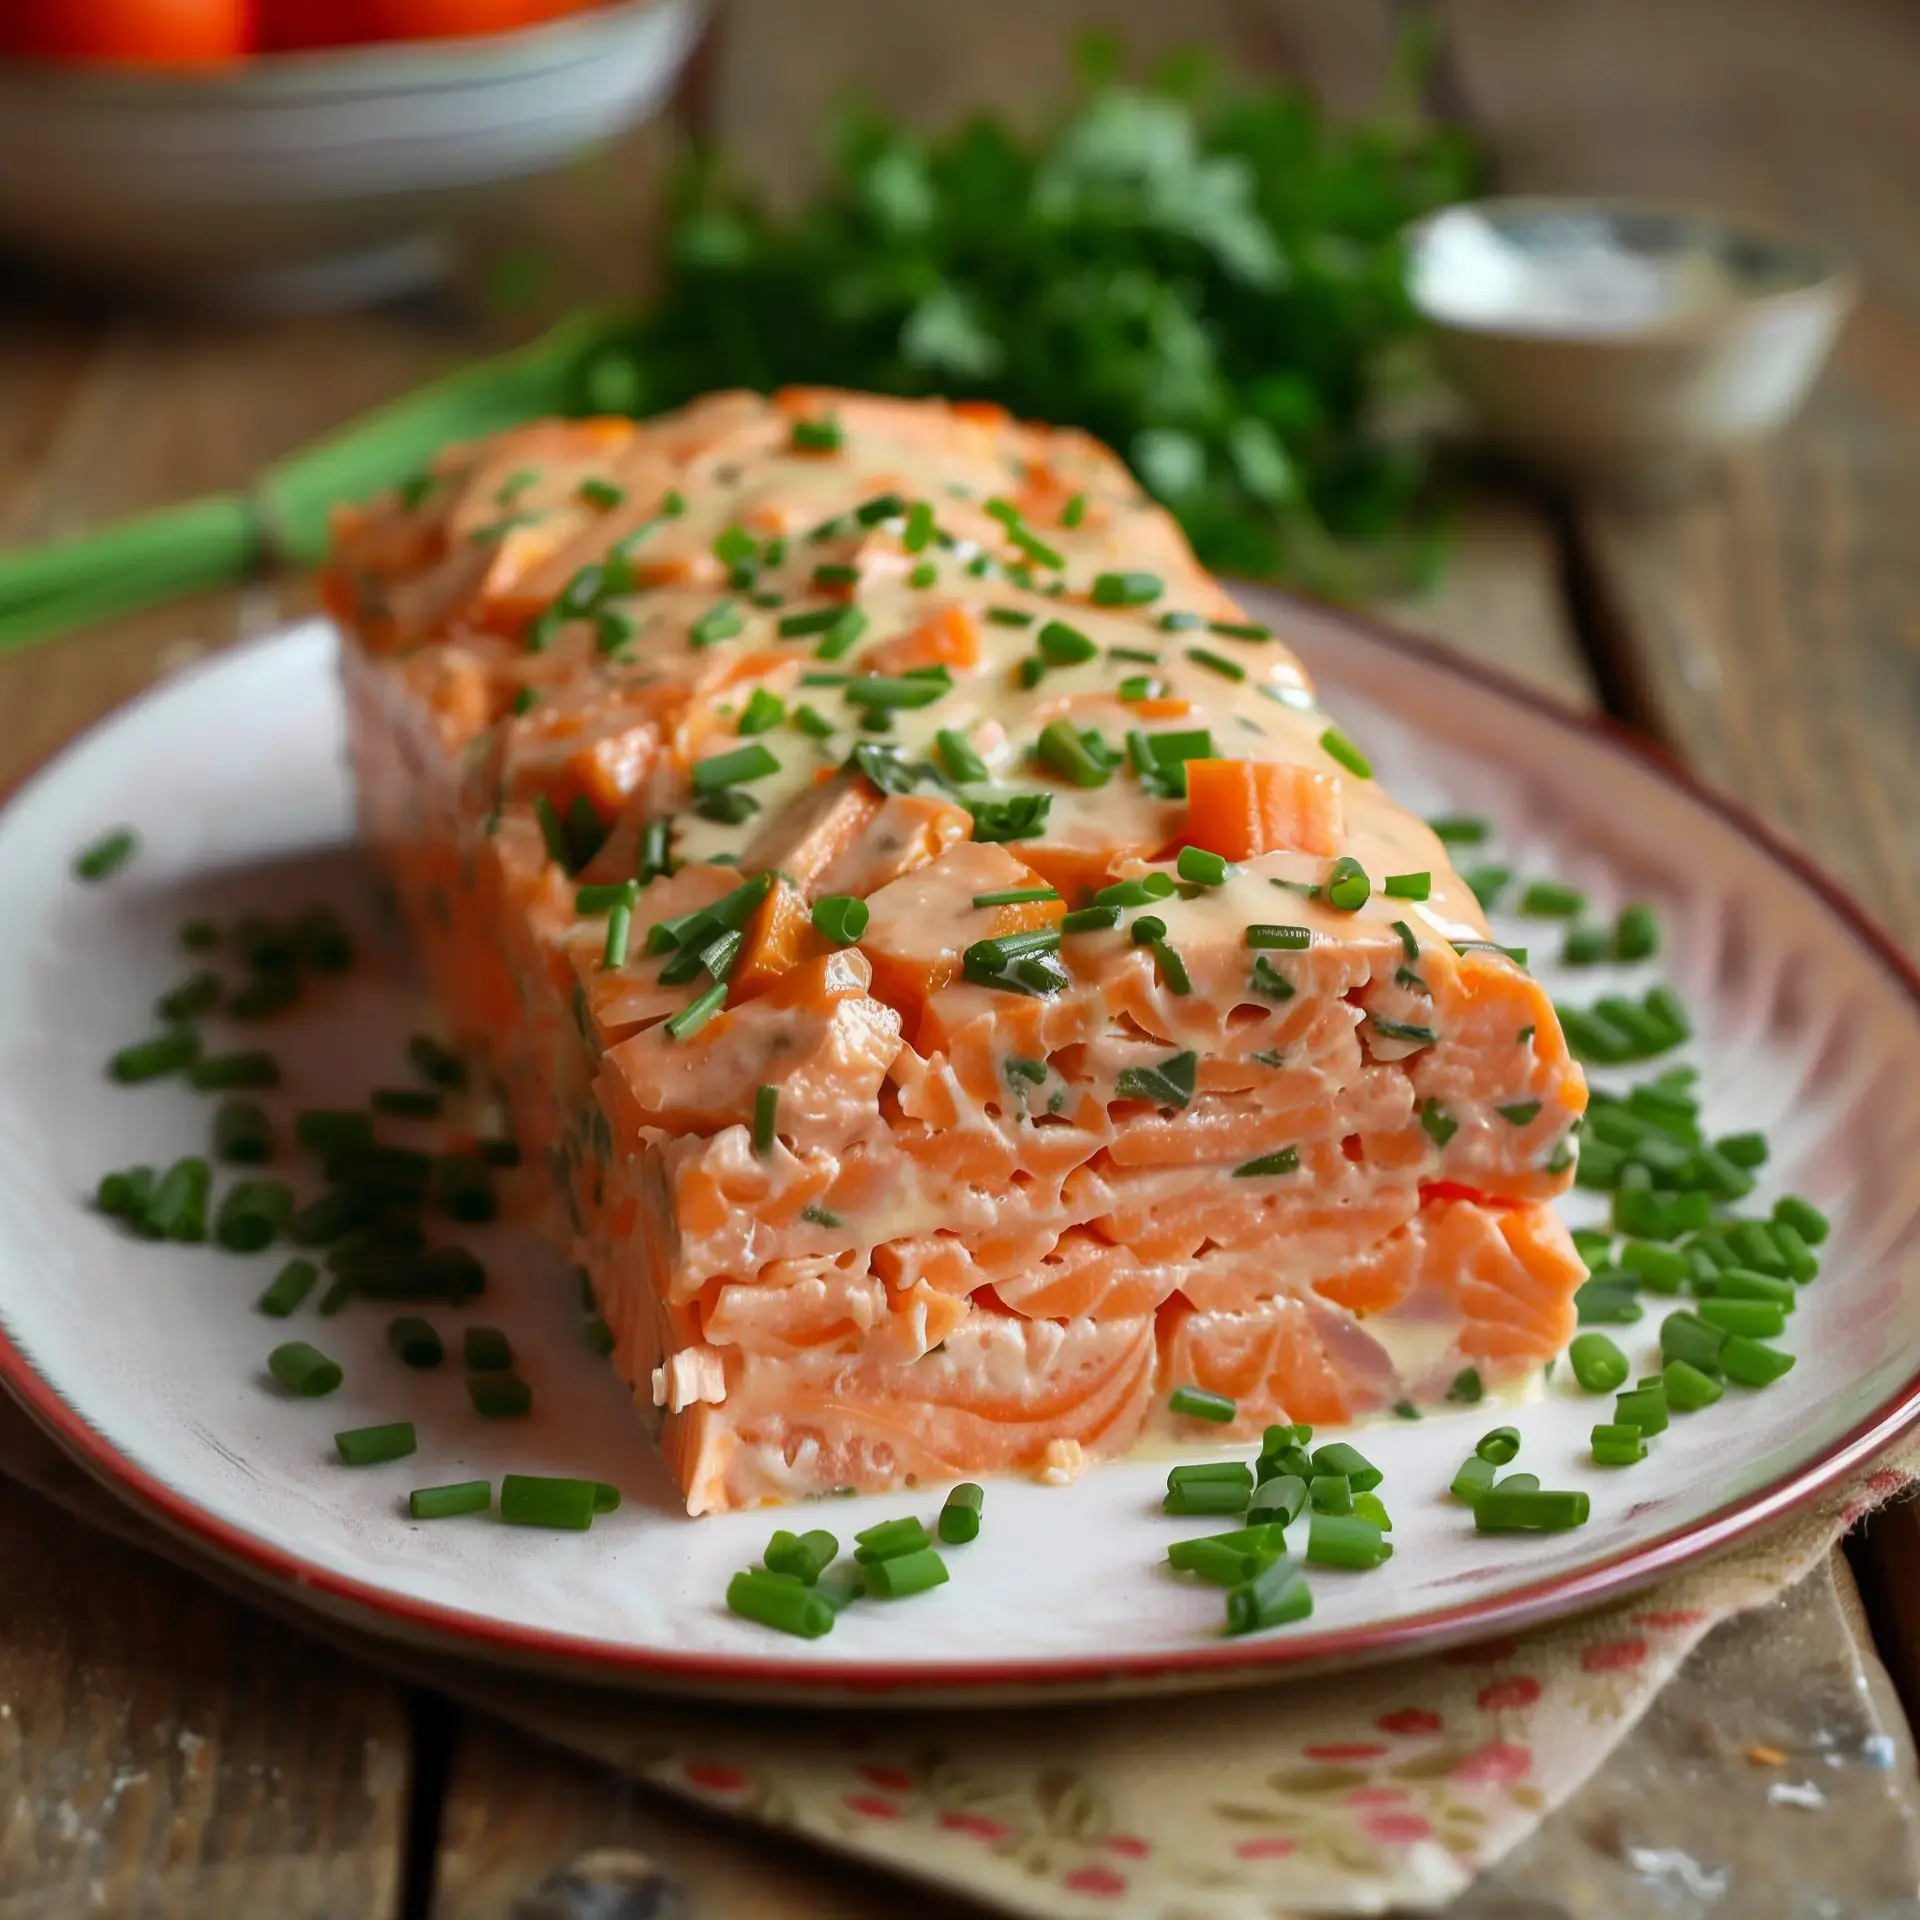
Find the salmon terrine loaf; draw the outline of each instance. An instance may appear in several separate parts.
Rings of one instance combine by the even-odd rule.
[[[694,1512],[1010,1469],[1062,1480],[1167,1420],[1192,1439],[1438,1401],[1470,1369],[1489,1387],[1532,1371],[1569,1338],[1583,1265],[1548,1203],[1569,1183],[1585,1089],[1544,990],[1499,947],[1436,836],[1380,790],[1280,637],[1247,619],[1103,446],[977,406],[799,390],[715,395],[663,419],[550,422],[449,451],[427,477],[342,519],[324,594],[342,628],[360,816],[452,1026],[497,1076],[525,1155],[550,1173],[552,1229],[589,1276],[622,1369]],[[1208,1428],[1166,1410],[1181,1385],[1231,1400],[1233,1424]]]

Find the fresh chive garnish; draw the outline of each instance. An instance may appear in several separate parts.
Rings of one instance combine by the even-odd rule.
[[[120,1084],[139,1084],[187,1069],[197,1058],[201,1049],[200,1037],[193,1029],[181,1027],[124,1048],[111,1057],[108,1066],[109,1075]]]
[[[1219,854],[1206,849],[1186,845],[1181,848],[1176,859],[1176,871],[1180,878],[1192,884],[1210,888],[1222,886],[1236,869]]]
[[[784,1574],[811,1588],[839,1554],[839,1543],[833,1533],[817,1528],[799,1536],[787,1529],[777,1529],[762,1554],[763,1565],[771,1572]]]
[[[212,1127],[212,1143],[215,1157],[230,1164],[263,1164],[272,1158],[273,1138],[271,1122],[265,1111],[253,1103],[228,1098],[216,1110]]]
[[[1464,1503],[1473,1506],[1492,1488],[1497,1470],[1494,1464],[1476,1454],[1468,1457],[1457,1471],[1450,1484],[1450,1492]]]
[[[380,1464],[408,1456],[416,1451],[417,1442],[413,1422],[401,1421],[336,1432],[334,1438],[340,1460],[349,1467]]]
[[[800,731],[816,739],[828,738],[835,730],[834,723],[809,704],[802,703],[794,708],[791,717],[792,724]]]
[[[732,602],[722,599],[692,623],[689,629],[689,641],[695,648],[705,648],[739,635],[744,629],[744,616]]]
[[[832,622],[824,629],[823,636],[815,651],[815,657],[824,660],[840,659],[856,644],[866,631],[869,623],[867,615],[856,606],[848,605],[840,608]]]
[[[700,1031],[725,1004],[728,989],[725,981],[716,981],[678,1012],[664,1022],[665,1030],[675,1040],[686,1039]]]
[[[951,676],[943,669],[898,676],[868,675],[854,677],[844,686],[843,697],[854,705],[873,710],[916,709],[935,703],[951,689]]]
[[[1092,905],[1068,912],[1057,923],[1058,930],[1065,936],[1118,929],[1122,917],[1120,908]]]
[[[1484,1386],[1477,1368],[1468,1367],[1457,1374],[1448,1389],[1445,1398],[1450,1404],[1477,1404],[1484,1398]]]
[[[1008,606],[991,606],[986,611],[986,617],[990,622],[1015,628],[1025,628],[1033,623],[1036,616],[1030,611]]]
[[[938,1537],[943,1543],[951,1545],[968,1543],[977,1538],[980,1528],[984,1499],[984,1489],[978,1483],[961,1483],[950,1490],[937,1522]]]
[[[1164,664],[1164,654],[1155,650],[1143,649],[1120,645],[1108,646],[1107,653],[1109,659],[1125,663],[1158,666]]]
[[[1543,1104],[1538,1100],[1496,1106],[1494,1110],[1501,1119],[1517,1127],[1526,1126],[1538,1117]]]
[[[1324,751],[1343,768],[1364,779],[1372,776],[1371,762],[1340,730],[1330,727],[1321,734],[1319,743]]]
[[[763,1085],[756,1089],[752,1135],[755,1152],[764,1158],[771,1154],[776,1143],[779,1089],[771,1085]]]
[[[1491,910],[1512,878],[1511,869],[1498,865],[1482,865],[1466,870],[1461,877],[1484,911]]]
[[[835,1618],[834,1606],[817,1591],[780,1574],[764,1570],[745,1570],[732,1575],[725,1598],[729,1611],[751,1621],[798,1637],[817,1638],[831,1631]]]
[[[583,886],[575,890],[574,906],[576,914],[582,917],[592,917],[609,912],[617,906],[632,907],[638,902],[639,882],[629,881]],[[434,1079],[435,1075],[427,1074],[428,1079]],[[436,1080],[436,1084],[448,1084]]]
[[[1591,1429],[1590,1445],[1595,1465],[1607,1467],[1618,1467],[1636,1464],[1646,1457],[1645,1436],[1641,1428],[1631,1424],[1615,1423],[1599,1423]]]
[[[1607,1335],[1586,1331],[1575,1336],[1568,1349],[1570,1366],[1580,1386],[1589,1393],[1609,1393],[1623,1385],[1630,1373],[1629,1361],[1620,1348]]]
[[[932,587],[938,579],[938,567],[933,561],[923,561],[912,568],[907,576],[907,583],[910,588],[923,590]]]
[[[1206,623],[1209,631],[1223,637],[1256,642],[1263,642],[1272,639],[1271,629],[1259,623],[1215,620]]]
[[[624,487],[603,478],[591,477],[580,483],[576,491],[578,499],[584,504],[607,510],[620,506],[626,499]]]
[[[256,1310],[270,1317],[283,1318],[290,1316],[303,1303],[318,1279],[318,1269],[313,1262],[302,1258],[296,1258],[287,1262],[255,1302]]]
[[[1481,1495],[1475,1506],[1475,1526],[1480,1532],[1565,1531],[1586,1524],[1590,1514],[1590,1499],[1586,1492],[1496,1487]]]
[[[1201,647],[1190,647],[1185,650],[1185,656],[1192,664],[1206,669],[1234,682],[1243,682],[1247,677],[1247,671],[1244,666],[1209,649]]]
[[[1076,629],[1057,619],[1047,621],[1040,629],[1035,643],[1041,656],[1050,666],[1067,666],[1083,663],[1096,657],[1099,650],[1095,642]]]
[[[1097,755],[1084,736],[1066,718],[1049,722],[1042,730],[1035,744],[1035,756],[1046,770],[1071,783],[1087,789],[1106,785],[1113,771],[1113,760]]]
[[[1447,846],[1482,844],[1489,837],[1490,829],[1487,820],[1476,816],[1442,816],[1429,819],[1426,825]]]
[[[1091,598],[1094,604],[1103,607],[1131,607],[1149,604],[1163,592],[1164,584],[1161,577],[1148,571],[1101,572],[1095,576],[1091,588]]]
[[[1059,524],[1070,529],[1077,528],[1083,521],[1087,504],[1084,492],[1076,491],[1063,506]]]
[[[601,962],[603,969],[611,970],[623,968],[627,962],[633,909],[629,902],[622,900],[615,903],[609,912]]]
[[[414,1316],[403,1316],[389,1321],[386,1332],[389,1349],[402,1364],[417,1370],[428,1370],[439,1366],[444,1358],[444,1348],[438,1333],[429,1322]]]
[[[1309,949],[1312,943],[1311,931],[1303,926],[1269,923],[1255,923],[1245,928],[1245,943],[1249,949],[1297,951]]]
[[[851,945],[861,938],[869,925],[870,911],[865,900],[850,896],[825,896],[814,903],[810,916],[813,927],[836,945]]]
[[[481,1479],[412,1490],[409,1497],[409,1512],[413,1519],[436,1519],[489,1510],[492,1503],[491,1481]]]
[[[756,741],[750,745],[730,750],[695,763],[691,771],[691,783],[696,793],[711,794],[723,789],[768,777],[780,771],[781,762],[762,742]]]
[[[1311,1616],[1313,1605],[1310,1587],[1297,1562],[1283,1556],[1228,1593],[1226,1600],[1226,1633],[1236,1636],[1293,1623]]]
[[[1233,1400],[1219,1394],[1188,1385],[1181,1385],[1172,1390],[1168,1403],[1170,1410],[1175,1414],[1219,1424],[1231,1423],[1237,1415],[1237,1405]]]
[[[1356,1515],[1314,1511],[1309,1516],[1309,1538],[1305,1557],[1308,1563],[1359,1571],[1371,1570],[1389,1556],[1391,1549],[1377,1524]]]
[[[1553,881],[1540,880],[1529,883],[1523,891],[1518,909],[1522,914],[1537,917],[1572,917],[1583,911],[1587,897],[1579,890]]]
[[[816,420],[795,420],[790,431],[789,445],[792,452],[829,453],[838,451],[842,444],[842,433],[837,417],[829,415]]]
[[[1249,1504],[1249,1493],[1244,1483],[1224,1480],[1183,1481],[1170,1487],[1163,1499],[1162,1512],[1170,1516],[1183,1517],[1242,1515]],[[1204,1395],[1205,1399],[1212,1400],[1218,1396]],[[1211,1419],[1213,1415],[1194,1416]]]
[[[1422,1104],[1419,1114],[1420,1125],[1436,1148],[1443,1149],[1458,1130],[1458,1123],[1437,1099],[1429,1098]]]
[[[973,839],[985,843],[1002,843],[1039,836],[1046,826],[1052,799],[1050,793],[1029,793],[991,800],[969,800],[966,804],[974,822]]]
[[[751,737],[770,730],[786,717],[785,702],[765,688],[755,688],[742,711],[737,724],[738,733],[743,737]]]
[[[1164,693],[1166,683],[1155,676],[1142,674],[1125,677],[1117,687],[1117,697],[1123,702],[1137,702],[1156,698]]]
[[[972,904],[975,909],[1053,901],[1061,897],[1056,889],[1047,885],[1005,889],[972,896]]]
[[[1825,1214],[1810,1202],[1799,1196],[1789,1195],[1777,1200],[1772,1211],[1773,1220],[1792,1229],[1808,1246],[1818,1246],[1824,1243],[1831,1231],[1831,1225]]]
[[[171,1021],[192,1020],[212,1011],[220,1002],[223,990],[220,975],[210,970],[201,970],[160,996],[155,1005],[156,1018]]]
[[[1509,1464],[1517,1455],[1520,1449],[1520,1435],[1516,1428],[1508,1426],[1494,1429],[1482,1437],[1475,1447],[1476,1456],[1498,1467]]]
[[[1325,884],[1325,894],[1330,905],[1343,911],[1354,912],[1365,905],[1371,893],[1371,885],[1364,867],[1350,856],[1341,856],[1332,863]]]
[[[1190,1101],[1195,1090],[1198,1060],[1196,1053],[1185,1051],[1171,1056],[1152,1066],[1124,1068],[1116,1078],[1115,1097],[1145,1099],[1157,1105],[1184,1108]]]
[[[813,568],[812,583],[816,588],[831,589],[857,586],[861,575],[857,566],[844,563],[822,563]]]
[[[597,1511],[600,1483],[582,1479],[507,1473],[501,1481],[499,1510],[503,1523],[578,1531],[588,1530]]]
[[[1626,962],[1640,961],[1653,956],[1659,949],[1658,923],[1651,908],[1643,903],[1633,903],[1621,909],[1612,934],[1613,957]]]
[[[483,1418],[493,1419],[526,1417],[531,1411],[532,1397],[530,1385],[518,1375],[508,1372],[469,1374],[466,1382],[469,1399],[475,1413]]]
[[[1284,1175],[1297,1171],[1299,1164],[1299,1155],[1297,1147],[1287,1147],[1245,1162],[1233,1169],[1232,1177],[1239,1179]]]
[[[88,884],[106,880],[129,862],[137,850],[139,840],[132,829],[123,827],[109,832],[81,851],[73,860],[72,870],[76,878]]]
[[[1382,892],[1389,897],[1423,901],[1430,897],[1431,887],[1431,872],[1415,872],[1388,876],[1382,882]]]
[[[865,1567],[865,1588],[871,1596],[884,1599],[906,1598],[946,1583],[950,1576],[944,1561],[932,1546],[869,1563]]]
[[[336,1362],[305,1341],[291,1341],[276,1347],[268,1357],[268,1368],[276,1380],[289,1392],[302,1397],[322,1397],[334,1391],[342,1382],[344,1372]]]
[[[1607,959],[1612,951],[1611,937],[1606,929],[1582,924],[1569,926],[1561,952],[1561,963],[1572,966],[1584,966],[1597,964]]]

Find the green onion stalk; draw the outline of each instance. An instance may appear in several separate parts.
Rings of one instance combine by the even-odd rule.
[[[249,492],[209,496],[142,514],[101,529],[0,557],[0,654],[83,626],[240,581],[271,564],[314,566],[327,550],[329,516],[336,505],[384,491],[422,469],[447,444],[477,438],[547,415],[598,411],[606,388],[626,386],[636,315],[602,308],[574,314],[525,347],[459,369],[268,468]]]

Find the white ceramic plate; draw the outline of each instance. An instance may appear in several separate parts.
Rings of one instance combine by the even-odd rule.
[[[350,1100],[405,1076],[400,1042],[423,1018],[399,953],[381,943],[367,874],[352,850],[330,634],[313,624],[223,656],[164,685],[68,749],[0,814],[0,884],[11,936],[0,950],[0,1372],[23,1402],[102,1479],[163,1523],[334,1616],[447,1649],[635,1683],[770,1697],[996,1698],[1031,1691],[1209,1683],[1459,1639],[1573,1608],[1661,1573],[1782,1511],[1881,1445],[1918,1410],[1920,1290],[1906,1284],[1920,1230],[1920,983],[1847,904],[1760,835],[1598,729],[1364,628],[1277,606],[1342,722],[1411,805],[1492,815],[1515,868],[1573,879],[1605,910],[1630,897],[1655,901],[1666,933],[1662,966],[1695,1012],[1706,1117],[1715,1131],[1764,1126],[1776,1152],[1756,1202],[1790,1187],[1828,1209],[1837,1227],[1787,1336],[1800,1364],[1779,1384],[1674,1423],[1642,1467],[1609,1474],[1586,1464],[1587,1430],[1605,1407],[1561,1378],[1534,1404],[1373,1426],[1358,1438],[1385,1471],[1397,1555],[1371,1575],[1316,1574],[1311,1622],[1247,1640],[1220,1639],[1221,1597],[1168,1574],[1165,1542],[1196,1528],[1158,1513],[1165,1461],[1102,1466],[1072,1489],[994,1482],[980,1540],[951,1554],[952,1583],[910,1603],[852,1608],[820,1642],[795,1642],[729,1616],[722,1592],[786,1514],[684,1518],[609,1365],[586,1350],[573,1288],[553,1256],[507,1227],[477,1237],[494,1278],[470,1317],[507,1328],[537,1398],[531,1420],[486,1424],[467,1408],[459,1366],[410,1374],[384,1350],[384,1310],[268,1322],[249,1306],[282,1257],[130,1242],[85,1204],[101,1170],[199,1148],[212,1101],[172,1082],[124,1090],[102,1078],[107,1052],[148,1030],[150,1001],[187,969],[174,937],[183,916],[334,899],[362,933],[363,963],[269,1033],[292,1076],[276,1107]],[[1480,1432],[1511,1417],[1525,1435],[1521,1467],[1593,1494],[1592,1524],[1568,1535],[1484,1540],[1444,1486]],[[517,1469],[615,1481],[625,1504],[582,1536],[509,1528],[488,1517],[414,1524],[404,1510],[409,1488]],[[321,1402],[284,1398],[262,1371],[270,1347],[299,1333],[343,1362],[347,1384]],[[417,1422],[417,1456],[353,1471],[333,1458],[334,1430],[402,1416]],[[141,826],[140,857],[106,886],[71,878],[73,851],[123,820]],[[888,1515],[938,1508],[934,1491],[805,1508],[841,1536]],[[1557,993],[1585,1000],[1615,984],[1607,968],[1556,979],[1557,932],[1536,921],[1524,933]],[[1638,1360],[1652,1353],[1658,1311],[1616,1330]]]

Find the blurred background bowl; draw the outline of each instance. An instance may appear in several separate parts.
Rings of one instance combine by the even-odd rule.
[[[1565,485],[1659,494],[1684,488],[1717,455],[1772,431],[1799,408],[1826,358],[1857,293],[1852,270],[1837,248],[1814,236],[1712,213],[1636,202],[1513,196],[1463,203],[1427,216],[1410,230],[1410,282],[1415,303],[1433,327],[1438,354],[1490,439],[1526,466]]]
[[[246,306],[328,305],[393,295],[432,278],[445,266],[444,222],[486,192],[557,170],[649,117],[666,99],[701,34],[707,0],[628,0],[499,37],[270,55],[206,74],[153,74],[0,62],[0,245],[74,275]]]

